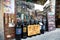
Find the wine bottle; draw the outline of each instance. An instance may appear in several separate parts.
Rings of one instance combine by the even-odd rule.
[[[21,35],[22,37],[21,33],[22,35],[22,30],[20,22],[17,22],[16,29],[16,40],[21,40]]]
[[[23,37],[24,39],[27,38],[27,23],[28,22],[24,21],[23,26]]]
[[[44,34],[43,24],[43,20],[41,23],[42,23],[41,28],[41,34]]]
[[[37,23],[37,21],[35,19],[34,22],[35,26]]]
[[[35,32],[36,35],[40,35],[40,28],[39,21],[38,20],[34,20],[34,25],[36,26],[34,26],[36,31]]]
[[[32,2],[32,0],[26,0],[26,2]]]
[[[4,20],[5,24],[8,24],[8,14],[5,14],[4,12]]]
[[[34,25],[34,20],[32,18],[30,21],[31,23],[29,24]]]
[[[46,17],[44,17],[43,20],[43,25],[44,23],[43,28],[45,32],[46,30]]]

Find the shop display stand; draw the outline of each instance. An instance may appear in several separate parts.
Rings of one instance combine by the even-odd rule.
[[[4,30],[5,40],[7,40],[15,38],[15,19],[16,21],[15,16],[14,14],[9,14],[5,13],[7,14],[4,13]],[[9,22],[12,22],[13,20],[14,26],[9,27]],[[10,20],[9,18],[10,16]]]
[[[15,12],[16,14],[15,9],[15,0],[3,0],[2,4],[3,2],[3,17],[4,23],[3,21],[4,25],[4,40],[11,40],[15,38],[15,32],[16,20],[16,16]]]

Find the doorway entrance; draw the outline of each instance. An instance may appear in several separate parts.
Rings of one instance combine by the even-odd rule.
[[[60,28],[60,0],[56,0],[56,27],[59,28]]]

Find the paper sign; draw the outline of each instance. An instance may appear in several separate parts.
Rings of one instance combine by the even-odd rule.
[[[13,0],[4,0],[4,13],[13,14],[14,14],[15,6],[15,1]]]

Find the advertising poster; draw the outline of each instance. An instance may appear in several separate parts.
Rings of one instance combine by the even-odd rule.
[[[53,15],[48,15],[48,30],[50,31],[55,29],[55,16]],[[49,14],[50,14],[50,13],[49,12]]]
[[[15,36],[15,27],[14,29],[15,26],[15,22],[14,24],[15,18],[14,12],[15,14],[14,10],[15,12],[15,0],[3,0],[3,6],[4,18],[4,35],[6,40],[9,38],[14,38]]]
[[[48,30],[51,31],[55,29],[55,0],[54,1],[50,0],[50,9],[51,9],[49,13],[48,11]]]
[[[15,3],[14,2],[16,1],[12,0],[4,0],[3,5],[4,3],[4,13],[7,13],[12,14],[10,13],[14,14],[15,7]]]

